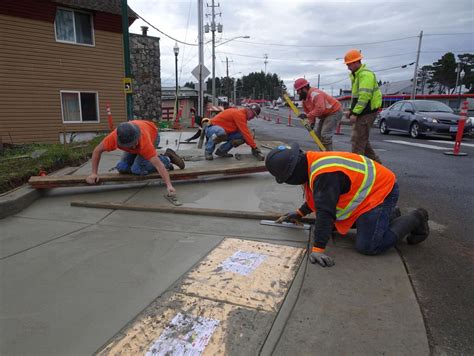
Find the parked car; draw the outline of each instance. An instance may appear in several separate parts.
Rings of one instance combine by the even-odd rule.
[[[454,138],[457,132],[460,115],[454,113],[454,111],[447,105],[438,101],[430,100],[402,100],[397,102],[381,112],[377,120],[379,129],[382,134],[387,134],[391,131],[404,132],[408,133],[413,138],[418,138],[424,135],[438,134],[445,135],[449,135]],[[463,134],[469,133],[472,129],[472,119],[468,118],[465,125]]]

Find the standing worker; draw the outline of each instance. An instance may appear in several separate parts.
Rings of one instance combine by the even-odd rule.
[[[215,152],[216,155],[222,157],[233,157],[233,155],[228,153],[232,148],[240,145],[246,143],[251,147],[252,154],[259,160],[264,161],[264,156],[256,144],[248,127],[248,121],[256,117],[260,114],[261,109],[258,104],[253,103],[249,107],[241,109],[234,108],[230,108],[218,114],[213,118],[209,120],[205,129],[205,133],[208,140],[205,147],[205,160],[213,160],[213,153],[217,143],[224,142]]]
[[[304,216],[312,212],[316,213],[313,233],[313,245],[309,257],[311,263],[317,263],[324,267],[334,266],[334,260],[325,254],[326,245],[332,234],[333,226],[344,236],[354,225],[357,230],[355,247],[361,254],[374,255],[384,252],[406,237],[409,244],[417,244],[425,240],[429,235],[428,214],[426,210],[419,208],[404,216],[395,216],[394,211],[399,195],[399,190],[394,173],[380,164],[362,155],[345,152],[302,152],[296,142],[290,146],[280,146],[274,149],[267,155],[265,164],[269,172],[275,177],[277,182],[305,186],[305,202],[298,210],[285,214],[276,221],[297,222]]]
[[[106,151],[113,151],[118,148],[125,151],[120,161],[117,163],[116,168],[120,173],[129,173],[139,175],[147,175],[157,171],[160,175],[165,183],[167,188],[168,194],[176,194],[175,189],[171,183],[170,177],[167,170],[173,170],[173,163],[183,170],[185,167],[185,161],[171,149],[167,149],[164,155],[157,155],[156,147],[158,147],[159,141],[159,136],[157,128],[153,122],[145,120],[134,120],[129,122],[123,122],[97,145],[92,154],[92,172],[86,179],[87,184],[95,184],[99,182],[98,169],[102,153]]]
[[[364,155],[380,163],[382,162],[372,148],[369,140],[370,130],[376,118],[378,111],[382,105],[382,95],[378,85],[376,77],[374,73],[366,68],[365,64],[361,63],[362,56],[360,51],[356,49],[351,49],[345,54],[344,61],[348,68],[351,72],[350,76],[352,84],[352,98],[350,111],[348,115],[349,120],[353,125],[351,140],[352,144],[352,152]]]
[[[310,83],[305,78],[299,78],[294,83],[294,88],[302,101],[303,105],[304,113],[300,114],[299,118],[303,120],[307,118],[310,123],[312,128],[314,128],[316,119],[319,118],[319,122],[314,130],[317,136],[328,152],[333,150],[332,142],[337,126],[343,117],[342,106],[338,100],[318,89],[310,87]]]

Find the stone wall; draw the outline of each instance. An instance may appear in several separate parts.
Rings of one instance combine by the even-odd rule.
[[[147,119],[158,121],[161,116],[161,88],[160,65],[160,53],[159,38],[134,34],[130,34],[130,60],[133,85],[133,114],[134,118]]]

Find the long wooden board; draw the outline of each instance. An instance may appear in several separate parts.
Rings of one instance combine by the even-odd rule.
[[[72,201],[71,206],[79,207],[98,208],[104,209],[125,210],[155,212],[180,214],[195,215],[200,215],[218,217],[224,217],[263,220],[276,220],[283,214],[278,212],[254,212],[235,210],[227,210],[217,209],[199,208],[179,206],[149,205],[125,203],[105,202],[77,201]],[[304,217],[301,222],[310,223],[314,223],[314,217]]]
[[[172,181],[193,179],[199,177],[218,175],[236,175],[252,173],[263,172],[267,170],[265,166],[264,162],[257,161],[245,162],[245,161],[225,165],[207,166],[202,166],[172,171],[168,172]],[[40,189],[63,187],[82,186],[87,186],[86,180],[87,175],[69,175],[65,176],[32,176],[28,182],[33,188]],[[140,181],[161,179],[161,176],[157,173],[142,176],[127,174],[110,173],[99,175],[100,180],[98,184],[109,183],[127,183]]]

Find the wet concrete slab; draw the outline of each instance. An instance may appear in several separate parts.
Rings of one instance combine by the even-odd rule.
[[[93,225],[88,228],[1,261],[1,301],[0,305],[1,331],[0,354],[51,355],[90,355],[99,348],[118,331],[168,288],[221,241],[220,237],[201,235],[197,238],[188,234],[144,229]]]

